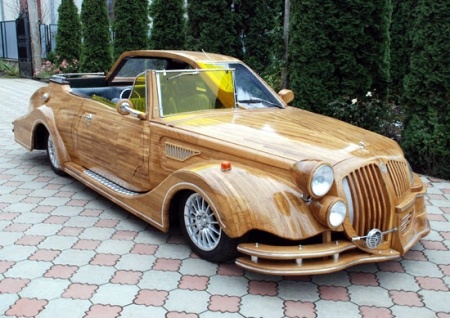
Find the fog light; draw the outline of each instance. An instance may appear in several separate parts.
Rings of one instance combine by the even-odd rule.
[[[382,233],[379,229],[372,229],[367,235],[365,242],[367,247],[371,249],[377,248],[381,243],[383,234]]]

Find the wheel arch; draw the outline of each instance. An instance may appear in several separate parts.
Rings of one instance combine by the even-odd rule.
[[[166,194],[164,201],[163,209],[163,213],[167,218],[165,223],[169,225],[173,224],[178,222],[178,212],[184,202],[183,202],[182,198],[189,193],[193,193],[196,192],[202,195],[213,209],[213,211],[222,228],[226,232],[227,225],[221,220],[221,215],[217,206],[217,204],[210,194],[212,190],[208,186],[201,178],[196,181],[192,180],[195,177],[189,173],[182,173],[185,177],[189,177],[190,182],[178,182],[171,187]],[[202,183],[202,186],[197,185],[198,183]]]
[[[63,168],[64,163],[70,161],[70,157],[63,141],[56,126],[53,110],[51,108],[44,105],[35,110],[34,118],[34,122],[31,135],[31,142],[32,150],[47,150],[46,140],[48,135],[51,135],[56,146],[57,150],[56,154],[61,165]]]
[[[38,150],[45,150],[47,146],[46,143],[46,136],[50,134],[47,127],[42,123],[38,123],[35,127],[33,133],[33,149]]]
[[[286,181],[251,167],[234,164],[232,170],[227,172],[220,171],[220,162],[215,161],[194,165],[175,172],[168,180],[172,185],[165,193],[163,212],[167,222],[174,219],[182,195],[188,191],[198,192],[203,195],[211,206],[224,232],[231,238],[243,237],[252,230],[261,230],[282,237],[290,239],[302,239],[314,236],[326,230],[311,213],[307,204],[301,199],[297,190]]]

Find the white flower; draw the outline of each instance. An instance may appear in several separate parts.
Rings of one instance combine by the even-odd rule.
[[[356,99],[352,99],[351,103],[352,101],[352,104],[356,104],[358,100],[355,98]]]
[[[366,97],[372,97],[372,94],[369,90],[366,95]]]

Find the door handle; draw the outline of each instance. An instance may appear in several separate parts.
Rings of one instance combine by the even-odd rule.
[[[86,119],[86,122],[85,123],[87,127],[89,127],[92,119],[93,117],[93,115],[91,114],[85,114],[81,116]]]

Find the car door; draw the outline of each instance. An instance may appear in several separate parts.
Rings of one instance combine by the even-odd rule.
[[[97,101],[86,99],[83,103],[78,118],[78,122],[75,130],[77,155],[81,165],[88,169],[105,177],[108,178],[108,173],[112,170],[116,163],[116,156],[115,145],[117,138],[118,131],[117,127],[122,117],[116,112],[114,108],[107,109],[108,106],[104,105]]]
[[[86,100],[82,105],[76,128],[76,139],[78,159],[81,165],[95,173],[127,189],[138,192],[149,191],[149,173],[148,168],[149,146],[149,122],[135,117],[122,115],[114,108],[93,100]]]

